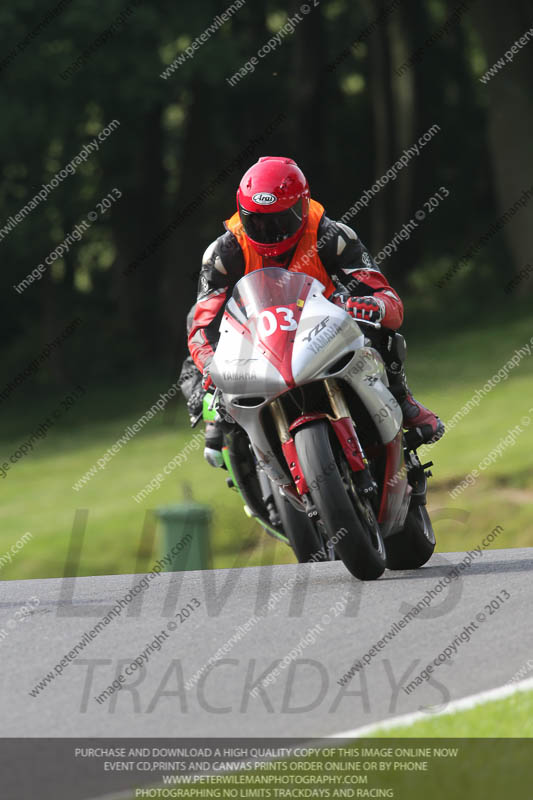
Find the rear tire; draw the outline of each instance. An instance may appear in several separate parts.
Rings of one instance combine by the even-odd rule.
[[[297,511],[285,497],[281,496],[276,486],[272,484],[274,502],[280,516],[284,533],[287,537],[299,563],[326,561],[324,544],[305,512]]]
[[[375,580],[381,576],[386,566],[386,555],[378,524],[369,506],[365,507],[366,517],[355,505],[339,470],[330,439],[330,426],[325,421],[317,421],[295,432],[294,439],[300,466],[307,482],[312,500],[324,525],[329,539],[335,538],[335,550],[351,574],[361,580]],[[346,531],[343,536],[341,529]],[[339,457],[344,458],[342,452]]]
[[[433,554],[436,543],[431,521],[425,505],[416,505],[408,511],[403,530],[385,539],[385,544],[387,556],[387,568],[391,570],[404,570],[417,569],[426,563]]]

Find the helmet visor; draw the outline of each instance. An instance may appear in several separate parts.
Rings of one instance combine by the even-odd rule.
[[[302,223],[302,198],[299,198],[292,207],[283,211],[270,213],[266,212],[249,212],[239,204],[240,218],[246,235],[255,242],[263,244],[273,244],[281,242],[297,233]]]

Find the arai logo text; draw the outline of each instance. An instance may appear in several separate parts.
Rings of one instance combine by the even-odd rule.
[[[260,192],[253,195],[252,198],[253,202],[260,205],[270,205],[276,202],[278,198],[274,194],[266,192]]]

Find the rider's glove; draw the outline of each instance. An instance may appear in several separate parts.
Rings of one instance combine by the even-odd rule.
[[[202,377],[203,378],[202,383],[202,387],[204,391],[208,391],[214,384],[210,375],[210,362],[204,366]]]
[[[350,297],[347,301],[345,307],[346,311],[352,315],[356,321],[365,321],[375,323],[380,323],[384,317],[386,311],[384,302],[380,298],[376,298],[372,296],[365,296],[361,297]]]
[[[346,303],[350,296],[348,292],[336,291],[327,299],[331,302],[343,309],[346,309]]]

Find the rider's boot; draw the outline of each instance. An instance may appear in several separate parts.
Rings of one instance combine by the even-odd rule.
[[[404,366],[395,364],[396,369],[387,368],[387,373],[389,380],[389,389],[399,404],[403,415],[403,425],[407,432],[405,436],[406,445],[410,449],[414,449],[423,444],[431,444],[439,440],[445,432],[445,427],[438,416],[415,400],[408,386]]]
[[[205,440],[204,457],[211,466],[216,467],[224,467],[224,461],[222,453],[223,439],[222,425],[218,422],[207,422],[205,432]]]

